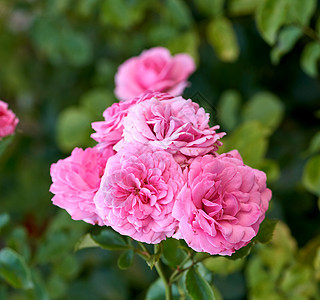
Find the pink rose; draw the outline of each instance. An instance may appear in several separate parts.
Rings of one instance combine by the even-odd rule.
[[[216,157],[209,155],[195,158],[190,165],[187,175],[187,182],[178,197],[173,210],[173,216],[179,220],[179,231],[175,237],[184,239],[190,247],[199,252],[206,252],[213,254],[230,255],[247,244],[257,234],[260,224],[264,218],[271,196],[271,192],[266,186],[266,176],[263,172],[244,165],[240,156],[236,150]]]
[[[156,150],[146,146],[137,144],[127,144],[125,148],[109,159],[106,166],[105,173],[102,178],[100,189],[94,198],[99,216],[104,221],[105,225],[110,226],[115,230],[121,234],[130,236],[136,240],[153,244],[158,243],[162,240],[173,235],[177,227],[177,222],[172,216],[172,211],[175,200],[178,193],[184,184],[184,179],[181,169],[170,154],[162,150]]]
[[[156,97],[132,106],[123,121],[124,128],[123,135],[125,142],[138,142],[144,144],[148,144],[154,147],[161,148],[176,156],[179,156],[177,161],[181,161],[185,160],[180,155],[193,157],[215,152],[221,144],[219,140],[225,133],[215,133],[219,126],[209,127],[209,114],[205,113],[204,109],[198,107],[200,106],[190,100],[186,100],[180,96],[172,99],[159,101]]]
[[[115,103],[104,111],[103,116],[105,119],[104,121],[96,122],[92,123],[92,127],[96,132],[91,135],[93,139],[100,143],[98,147],[106,147],[113,146],[117,143],[122,139],[123,129],[123,119],[127,114],[129,108],[137,103],[139,103],[155,97],[160,100],[166,100],[174,98],[168,94],[155,92],[147,92],[141,96],[125,102]]]
[[[158,47],[143,51],[141,55],[137,57],[133,57],[129,59],[120,66],[115,77],[115,84],[116,86],[115,93],[118,98],[123,101],[128,100],[141,94],[148,90],[154,91],[165,92],[169,93],[174,96],[181,95],[187,84],[187,79],[195,69],[195,65],[193,59],[187,54],[178,54],[172,57],[170,53],[166,48]]]
[[[8,108],[8,104],[5,102],[0,100],[0,140],[4,137],[8,136],[13,134],[17,125],[19,121],[18,119],[13,112],[9,109]]]
[[[95,205],[93,199],[100,185],[102,175],[103,175],[107,160],[115,153],[111,148],[105,149],[102,153],[96,148],[88,148],[84,150],[80,148],[75,148],[72,152],[70,157],[60,160],[56,163],[51,165],[51,169],[50,171],[53,182],[49,191],[56,195],[52,199],[52,203],[66,210],[74,220],[83,220],[88,223],[103,225],[103,223],[96,213]]]

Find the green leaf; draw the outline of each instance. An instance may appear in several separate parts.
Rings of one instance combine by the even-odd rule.
[[[287,13],[289,4],[287,0],[262,0],[256,11],[256,20],[257,24],[262,36],[270,45],[274,45],[277,37],[277,33],[280,28],[286,21]]]
[[[223,15],[225,0],[218,0],[214,1],[210,0],[196,0],[195,3],[196,6],[199,11],[200,12],[205,15],[212,16],[214,17]]]
[[[12,142],[14,137],[14,135],[9,135],[11,136],[7,136],[1,139],[0,140],[0,156],[1,156]]]
[[[254,239],[254,241],[257,241],[264,244],[270,242],[273,236],[274,231],[277,223],[278,221],[276,220],[265,218],[263,222],[260,225],[260,227],[257,235]]]
[[[269,92],[260,92],[250,99],[246,104],[243,110],[242,116],[244,121],[256,120],[273,131],[277,128],[282,120],[284,112],[284,106],[279,98]]]
[[[57,139],[58,143],[62,150],[67,152],[71,151],[75,147],[87,147],[90,142],[91,124],[91,119],[87,112],[80,108],[74,107],[70,107],[61,112],[58,119],[57,124]]]
[[[232,130],[239,122],[239,114],[241,103],[241,97],[240,93],[234,90],[226,90],[221,96],[218,105],[218,118],[223,128],[227,130]]]
[[[15,288],[19,288],[28,289],[33,287],[33,283],[31,279],[31,274],[29,268],[28,268],[24,259],[21,255],[11,249],[6,247],[0,251],[0,276],[2,277],[10,284]]]
[[[303,0],[305,1],[297,0],[290,0],[290,4],[287,18],[289,22],[294,23],[300,24],[306,26],[308,26],[311,18],[316,9],[317,4],[317,0]]]
[[[230,256],[225,257],[232,260],[237,260],[245,257],[249,255],[253,246],[254,243],[250,242],[249,244],[244,247],[241,248],[234,253]]]
[[[219,149],[219,153],[222,153],[237,149],[241,155],[245,163],[253,167],[259,167],[262,162],[267,150],[268,146],[268,141],[267,137],[270,135],[270,130],[257,121],[253,120],[251,121],[247,121],[241,125],[237,127],[234,131],[223,139],[223,145]]]
[[[320,44],[317,42],[310,42],[304,48],[302,53],[300,62],[301,66],[305,73],[312,77],[316,77],[318,74],[318,62],[320,58]]]
[[[296,43],[303,35],[303,33],[301,29],[297,27],[292,26],[288,26],[281,30],[278,38],[277,43],[273,48],[271,52],[271,60],[273,64],[278,65],[282,57],[283,56],[292,50]]]
[[[163,252],[163,256],[166,263],[173,268],[176,268],[183,260],[186,256],[186,254],[182,249],[180,246],[180,241],[172,238],[170,238],[163,241],[162,240]]]
[[[262,0],[230,0],[228,4],[228,12],[232,15],[237,16],[248,15],[254,13],[256,9],[261,1]]]
[[[78,251],[82,249],[96,247],[100,247],[99,244],[94,241],[89,233],[87,233],[76,243],[75,247],[75,251]]]
[[[185,282],[188,293],[191,297],[194,300],[213,300],[215,299],[213,291],[211,287],[207,281],[202,277],[196,268],[192,267],[187,271],[186,277],[186,281]]]
[[[182,28],[184,29],[189,28],[192,22],[192,18],[190,10],[187,4],[182,0],[166,0],[164,3],[164,8],[161,12],[161,15],[166,19],[167,23],[174,27],[178,28]]]
[[[280,168],[277,162],[273,160],[269,159],[264,159],[260,165],[260,170],[266,173],[267,177],[267,181],[270,183],[275,181],[279,178],[280,174]]]
[[[159,278],[156,281],[151,284],[147,292],[146,299],[147,300],[166,300],[165,293],[165,289],[163,281]],[[181,299],[176,285],[174,283],[172,286],[172,292],[173,300],[179,300]]]
[[[240,51],[235,33],[231,21],[224,17],[220,17],[215,19],[210,22],[207,28],[207,37],[210,44],[211,44],[220,60],[226,62],[232,62],[238,59]]]
[[[320,197],[320,155],[317,155],[308,160],[303,172],[302,181],[306,189]]]
[[[220,256],[210,258],[206,259],[203,263],[207,269],[214,273],[215,274],[221,274],[225,275],[240,271],[244,264],[244,259],[231,260],[226,257]]]
[[[133,261],[134,253],[131,249],[124,252],[119,256],[118,261],[117,263],[119,268],[125,270],[123,269],[127,269],[132,265]]]
[[[307,154],[311,155],[314,154],[318,153],[320,150],[320,131],[316,133],[312,139],[310,143],[309,149],[307,150]]]
[[[197,32],[193,30],[182,33],[183,34],[173,35],[175,36],[164,43],[164,46],[168,48],[172,54],[173,55],[179,53],[187,53],[192,56],[196,63],[197,63],[199,59],[198,48],[200,43],[199,36]]]
[[[1,231],[10,221],[10,215],[7,213],[4,213],[0,214],[0,233]]]
[[[103,229],[98,233],[92,233],[91,236],[93,240],[97,243],[103,248],[110,250],[117,250],[130,249],[131,247],[128,243],[127,245],[125,238],[118,233],[110,229]]]
[[[106,89],[98,88],[91,90],[87,92],[81,97],[80,102],[81,107],[92,116],[92,118],[96,119],[98,120],[102,118],[102,114],[106,108],[110,106],[114,103],[116,99],[113,95],[113,93]]]

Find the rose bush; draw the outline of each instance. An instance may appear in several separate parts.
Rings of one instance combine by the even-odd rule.
[[[178,54],[172,57],[167,48],[157,47],[144,51],[139,57],[134,57],[129,59],[120,66],[115,77],[115,82],[116,86],[115,93],[118,98],[123,101],[128,100],[140,95],[148,90],[162,92],[166,92],[174,96],[181,95],[187,84],[187,78],[195,71],[195,65],[193,59],[187,54]]]

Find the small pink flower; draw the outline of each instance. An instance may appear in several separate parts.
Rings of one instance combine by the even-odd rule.
[[[260,224],[264,218],[271,196],[271,192],[266,186],[266,176],[263,172],[244,165],[240,156],[236,150],[216,157],[209,155],[195,158],[190,165],[187,175],[187,182],[178,197],[173,210],[173,216],[179,220],[179,230],[175,237],[184,239],[190,247],[199,252],[206,252],[213,254],[230,255],[242,247],[248,244],[253,237],[257,234]]]
[[[0,140],[4,137],[8,136],[13,134],[17,125],[19,121],[18,119],[13,112],[9,109],[8,108],[8,104],[5,102],[0,100]]]
[[[187,54],[179,54],[172,56],[166,48],[158,47],[143,51],[141,55],[137,57],[133,57],[129,59],[120,66],[115,77],[115,82],[116,86],[115,93],[118,98],[124,101],[140,95],[148,90],[169,93],[174,96],[181,95],[187,84],[187,79],[195,69],[195,65],[193,59]]]
[[[103,223],[96,213],[95,205],[93,199],[100,185],[102,175],[103,175],[107,160],[115,153],[111,148],[107,148],[102,152],[95,147],[93,148],[88,148],[84,150],[80,148],[76,148],[72,151],[71,156],[56,163],[51,165],[51,169],[50,171],[53,182],[49,191],[56,195],[52,199],[52,203],[66,210],[74,220],[83,220],[88,223],[103,225]]]
[[[101,186],[94,199],[99,216],[103,220],[105,225],[110,226],[120,234],[127,235],[139,241],[153,244],[158,243],[162,240],[173,235],[177,227],[177,222],[172,216],[172,211],[175,200],[178,193],[184,184],[184,179],[181,169],[170,154],[162,150],[156,150],[146,146],[137,144],[127,144],[125,148],[109,159],[106,166],[105,173],[102,178]]]
[[[138,142],[144,144],[148,144],[154,147],[161,148],[178,157],[178,161],[183,161],[183,156],[193,157],[215,152],[221,144],[219,140],[225,133],[215,133],[219,126],[209,127],[209,114],[205,113],[204,109],[199,107],[200,106],[190,100],[186,100],[181,97],[176,97],[169,100],[165,100],[159,101],[159,99],[155,98],[139,103],[131,107],[127,115],[123,121],[124,128],[123,135],[125,142]]]
[[[107,147],[112,146],[112,147],[122,139],[123,129],[123,119],[127,114],[129,108],[136,104],[150,99],[154,97],[160,100],[166,100],[174,98],[168,94],[155,92],[147,92],[141,96],[125,102],[115,103],[104,111],[103,116],[105,119],[104,121],[96,122],[92,123],[92,128],[97,131],[90,136],[99,143],[99,147]]]

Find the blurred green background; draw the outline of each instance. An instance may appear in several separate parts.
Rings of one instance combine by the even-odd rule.
[[[318,63],[320,56],[320,3],[315,0],[119,0],[0,0],[0,98],[8,103],[20,120],[14,140],[0,158],[0,248],[9,247],[19,254],[24,271],[10,284],[0,277],[0,299],[144,299],[149,285],[156,279],[156,275],[138,258],[127,271],[119,270],[116,265],[117,254],[95,248],[84,249],[74,252],[75,245],[91,226],[83,222],[71,220],[68,214],[51,204],[49,168],[52,163],[69,155],[74,146],[87,147],[95,144],[90,140],[91,122],[101,120],[104,109],[116,101],[114,94],[114,77],[118,66],[130,57],[138,55],[145,49],[156,46],[168,47],[173,54],[186,52],[193,56],[197,64],[197,70],[190,78],[191,86],[185,90],[184,96],[198,102],[211,114],[211,124],[219,124],[227,134],[222,151],[237,148],[250,166],[264,170],[268,176],[268,185],[274,193],[268,216],[282,220],[277,226],[274,239],[270,244],[257,246],[246,260],[231,261],[224,258],[204,264],[212,272],[207,273],[223,299],[319,299],[320,261],[320,228],[319,207],[320,185],[320,86],[318,74]],[[34,286],[25,278],[19,277],[26,270]],[[0,258],[0,275],[4,273]],[[146,299],[163,299],[157,298],[149,295]]]

